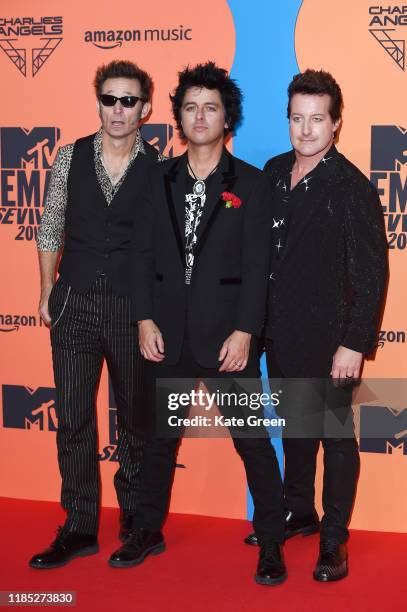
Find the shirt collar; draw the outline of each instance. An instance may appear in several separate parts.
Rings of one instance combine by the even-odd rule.
[[[339,154],[334,144],[333,144],[325,155],[318,163],[304,178],[311,176],[316,176],[321,177],[330,175],[333,171],[335,166],[335,162]],[[294,149],[292,149],[287,159],[287,166],[286,170],[288,174],[291,174],[292,169],[296,159],[295,153]]]
[[[139,129],[137,129],[135,141],[129,158],[129,165],[132,163],[139,153],[146,154],[144,143],[141,133]],[[100,159],[102,155],[102,146],[103,132],[103,128],[100,128],[98,132],[95,134],[94,143],[94,147],[95,155]]]

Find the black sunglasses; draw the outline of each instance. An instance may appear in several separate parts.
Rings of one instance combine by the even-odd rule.
[[[99,95],[99,99],[103,106],[110,107],[114,106],[118,100],[124,108],[131,108],[135,106],[140,99],[143,103],[146,101],[141,98],[136,96],[129,95],[129,96],[116,97],[115,95],[105,94]]]

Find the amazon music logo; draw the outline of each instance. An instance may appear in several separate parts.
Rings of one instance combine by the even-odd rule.
[[[407,408],[397,410],[386,407],[378,406],[360,405],[360,452],[407,455]]]
[[[30,74],[34,78],[63,40],[63,18],[59,16],[45,16],[36,18],[32,17],[0,17],[0,48],[25,78]]]
[[[1,227],[12,226],[14,231],[14,239],[30,241],[35,240],[45,198],[50,178],[52,164],[56,155],[60,138],[60,129],[55,127],[36,127],[30,130],[20,127],[1,127],[0,132],[0,221]]]
[[[18,314],[4,313],[0,313],[0,333],[2,332],[7,333],[17,331],[22,327],[24,328],[41,327],[45,325],[40,317],[35,315]]]
[[[54,388],[40,387],[34,389],[29,387],[16,385],[2,385],[2,391],[3,413],[3,424],[4,428],[27,429],[41,431],[47,431],[56,432],[58,423],[55,406],[56,400],[56,392]]]
[[[376,41],[401,70],[405,71],[405,53],[407,17],[407,5],[385,6],[376,5],[369,7],[369,31]]]
[[[406,343],[406,332],[401,330],[391,330],[387,331],[382,329],[379,333],[378,344],[376,345],[380,348],[384,347],[385,343]]]
[[[84,31],[84,43],[90,43],[99,48],[106,50],[122,47],[124,43],[148,43],[192,41],[192,29],[181,25],[173,28],[155,29],[119,29]]]
[[[378,191],[381,201],[388,234],[389,249],[405,250],[407,246],[407,213],[406,209],[407,199],[407,129],[393,125],[372,125],[371,130],[371,166],[370,179]]]

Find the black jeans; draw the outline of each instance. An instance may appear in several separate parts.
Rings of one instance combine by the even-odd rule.
[[[312,513],[314,509],[316,462],[320,441],[324,449],[324,471],[322,501],[324,513],[321,523],[321,537],[331,537],[344,543],[349,535],[347,527],[351,514],[355,497],[360,465],[358,447],[353,428],[351,405],[351,389],[335,389],[330,379],[315,379],[315,384],[305,383],[307,389],[312,388],[312,392],[308,398],[293,392],[293,402],[286,400],[277,411],[280,417],[287,418],[288,425],[283,432],[283,444],[285,459],[284,490],[285,506],[299,517]],[[284,375],[280,368],[271,342],[266,340],[266,354],[269,377],[284,379]],[[327,411],[332,419],[339,423],[337,435],[334,429],[326,434],[326,423]],[[321,404],[323,408],[314,408],[311,397],[321,399],[320,387],[323,387],[324,400]],[[331,405],[339,400],[340,406],[337,410],[331,410]],[[339,422],[335,415],[339,415]]]
[[[275,452],[265,431],[263,437],[248,439],[250,438],[233,437],[233,443],[244,463],[249,488],[254,500],[254,511],[253,524],[260,543],[275,541],[280,543],[284,542],[284,527],[283,488],[278,464]],[[158,532],[161,529],[167,513],[178,445],[181,438],[177,437],[158,438],[150,434],[145,445],[140,478],[139,502],[136,511],[135,526]],[[206,379],[218,379],[221,387],[223,380],[246,378],[258,378],[260,387],[260,373],[257,347],[252,343],[248,364],[244,372],[220,373],[217,368],[204,368],[196,361],[187,339],[184,343],[181,358],[175,366],[149,362],[149,371],[150,385],[155,385],[156,379],[162,378],[193,379],[202,378],[211,393],[214,382]],[[149,410],[156,410],[153,400]]]

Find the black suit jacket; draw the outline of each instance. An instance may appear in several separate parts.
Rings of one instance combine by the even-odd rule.
[[[339,345],[364,353],[372,352],[377,341],[377,332],[385,290],[387,271],[387,244],[381,205],[376,189],[358,169],[333,147],[328,154],[333,157],[329,167],[312,182],[312,199],[300,218],[296,217],[289,229],[287,245],[278,264],[275,281],[270,280],[266,334],[272,341],[277,362],[284,375],[291,377],[329,376],[332,358]],[[270,176],[274,195],[279,178],[288,174],[294,162],[294,151],[270,159],[263,170]]]
[[[203,367],[217,367],[219,351],[225,339],[236,329],[258,335],[264,323],[268,273],[271,218],[269,182],[264,174],[254,167],[234,157],[224,149],[218,169],[212,178],[197,234],[198,239],[194,252],[195,259],[190,287],[185,285],[185,201],[187,170],[187,154],[167,161],[151,169],[146,180],[145,195],[137,209],[137,218],[135,227],[134,272],[134,298],[138,320],[153,319],[161,330],[165,345],[165,363],[174,364],[179,358],[184,337],[187,332],[195,358]],[[241,208],[226,208],[222,196],[224,191],[235,193],[242,201]]]

